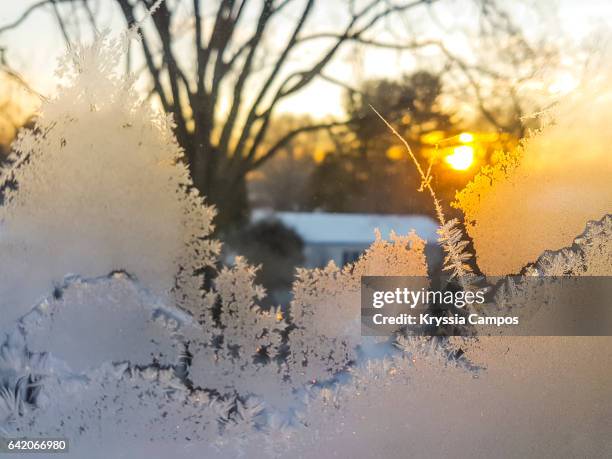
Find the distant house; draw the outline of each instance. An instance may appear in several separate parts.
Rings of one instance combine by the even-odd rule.
[[[302,239],[304,243],[304,249],[305,267],[324,267],[331,259],[339,266],[356,260],[360,255],[375,239],[375,229],[379,229],[383,238],[388,239],[392,230],[399,234],[405,234],[414,229],[416,234],[427,242],[428,247],[429,261],[435,263],[439,262],[440,255],[436,245],[438,225],[431,217],[420,215],[395,215],[332,213],[316,212],[311,213],[303,212],[276,212],[259,209],[253,212],[252,217],[253,222],[269,219],[276,219],[295,231]]]

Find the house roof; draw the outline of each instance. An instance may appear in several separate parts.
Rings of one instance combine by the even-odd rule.
[[[437,242],[437,224],[432,218],[422,215],[394,215],[349,213],[301,212],[277,212],[261,209],[255,209],[252,214],[252,221],[255,222],[267,219],[276,219],[295,231],[306,243],[315,244],[361,244],[368,245],[375,240],[375,230],[379,229],[383,238],[388,238],[392,230],[401,235],[414,230],[417,235],[428,242]]]

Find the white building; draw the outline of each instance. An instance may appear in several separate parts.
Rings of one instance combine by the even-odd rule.
[[[418,236],[425,240],[429,248],[428,253],[430,262],[439,262],[439,252],[437,248],[437,224],[431,217],[420,215],[395,215],[332,213],[316,212],[311,213],[303,212],[275,212],[260,209],[253,211],[252,222],[268,219],[277,219],[286,226],[294,230],[302,239],[304,243],[304,249],[305,267],[324,267],[331,259],[339,266],[356,260],[359,256],[375,239],[375,229],[380,230],[382,237],[388,239],[390,232],[394,231],[398,234],[402,235],[414,230]]]

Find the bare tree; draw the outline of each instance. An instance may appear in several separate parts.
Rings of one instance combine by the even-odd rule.
[[[148,25],[142,27],[139,48],[153,87],[152,91],[166,111],[174,116],[177,138],[184,151],[195,185],[220,211],[218,222],[222,227],[244,217],[246,209],[245,175],[273,156],[300,133],[342,125],[346,121],[335,121],[305,125],[291,130],[271,146],[264,142],[275,110],[282,101],[302,90],[323,72],[345,43],[362,39],[386,18],[433,2],[429,0],[393,1],[389,0],[347,1],[346,6],[349,11],[347,22],[321,42],[319,56],[297,71],[287,71],[289,61],[296,58],[302,45],[316,37],[306,36],[305,31],[315,9],[316,0],[220,0],[216,2],[166,0],[159,5]],[[70,22],[76,14],[74,8],[79,6],[93,27],[97,27],[94,0],[42,0],[25,9],[22,15],[12,22],[0,27],[0,33],[18,26],[36,9],[50,6],[67,43],[72,42]],[[143,10],[153,8],[156,0],[113,0],[129,26],[136,23]],[[273,51],[268,45],[275,31],[272,25],[276,17],[290,30],[285,41]],[[189,24],[190,52],[185,50],[185,33],[177,31]],[[222,94],[228,96],[229,108],[221,106]],[[236,31],[249,28],[248,37]],[[184,21],[186,9],[193,21]],[[256,13],[247,18],[247,11]]]
[[[175,133],[183,149],[195,185],[219,210],[218,224],[222,228],[244,219],[247,211],[246,175],[273,157],[301,133],[344,126],[350,119],[307,123],[291,129],[274,142],[270,142],[270,125],[280,103],[303,90],[317,78],[347,87],[348,83],[327,74],[328,66],[347,43],[408,52],[434,46],[439,50],[440,61],[453,82],[464,82],[456,89],[461,93],[470,94],[485,119],[497,129],[523,135],[525,126],[521,121],[526,109],[517,87],[533,76],[543,62],[541,53],[530,44],[505,11],[493,0],[472,0],[480,12],[480,37],[497,56],[469,62],[451,53],[442,40],[422,40],[410,33],[410,22],[404,22],[405,38],[386,43],[378,33],[388,19],[395,18],[406,21],[407,13],[419,7],[426,7],[436,0],[348,0],[333,3],[337,7],[346,8],[346,23],[334,25],[323,31],[311,29],[320,16],[315,13],[317,5],[328,7],[332,3],[319,0],[218,0],[214,2],[194,0],[110,0],[103,6],[112,5],[129,26],[140,24],[140,43],[131,47],[127,61],[128,69],[140,62],[151,83],[151,95],[157,97],[164,110],[173,115],[176,125]],[[41,0],[26,8],[18,18],[0,27],[0,34],[18,26],[39,8],[47,8],[54,17],[67,45],[79,39],[82,28],[99,29],[103,26],[97,23],[101,4],[98,0]],[[155,12],[141,24],[146,12],[155,6]],[[303,58],[306,49],[310,58]]]

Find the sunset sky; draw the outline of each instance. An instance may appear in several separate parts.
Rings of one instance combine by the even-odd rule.
[[[558,42],[568,43],[570,47],[579,46],[596,33],[612,29],[612,1],[596,0],[579,2],[568,0],[552,0],[541,2],[525,0],[521,2],[513,2],[513,15],[527,30],[537,36],[550,34]],[[56,81],[52,78],[56,59],[64,50],[64,43],[50,9],[34,12],[18,29],[0,35],[0,46],[7,48],[8,61],[36,89],[43,94],[52,94]],[[385,25],[376,37],[394,37],[442,38],[454,52],[469,56],[471,45],[470,36],[464,32],[473,27],[476,14],[470,1],[452,1],[435,4],[429,12],[424,8],[412,11],[406,19]],[[400,73],[430,66],[432,62],[428,61],[428,51],[424,51],[418,61],[410,53],[376,49],[358,49],[350,45],[345,48],[325,72],[337,79],[354,84],[371,77],[391,77]],[[342,114],[342,89],[332,83],[319,79],[279,107],[280,111],[311,114],[316,117]],[[320,3],[306,31],[333,30],[334,25],[346,23],[345,4],[341,1]],[[34,0],[11,1],[4,0],[0,14],[0,25],[12,22]],[[123,22],[119,15],[111,13],[112,8],[103,6],[97,16],[100,24],[104,24],[113,32],[122,30]],[[571,88],[574,82],[571,76],[565,74],[559,76],[549,89],[561,92]],[[311,46],[303,55],[296,55],[290,64],[297,67],[324,47]],[[536,19],[533,14],[525,12],[533,6],[540,11],[547,12]],[[296,11],[286,11],[289,20],[295,16]],[[282,25],[278,25],[278,33],[283,34]],[[409,35],[403,32],[410,27]],[[290,20],[286,23],[290,26],[294,22]]]

